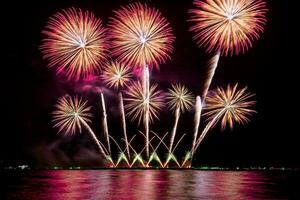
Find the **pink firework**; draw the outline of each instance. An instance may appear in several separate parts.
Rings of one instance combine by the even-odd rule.
[[[112,54],[117,57],[118,61],[123,62],[132,67],[139,67],[147,65],[157,67],[171,57],[169,55],[173,49],[172,44],[175,38],[167,21],[157,9],[149,7],[145,4],[138,3],[134,3],[121,8],[115,12],[115,17],[112,18],[109,26],[111,30],[112,44]]]
[[[106,38],[106,29],[102,26],[102,21],[94,16],[94,14],[88,11],[83,12],[81,9],[70,8],[57,13],[52,17],[50,19],[46,27],[42,32],[45,36],[41,48],[43,55],[43,57],[49,61],[49,67],[55,67],[58,74],[64,74],[69,79],[73,79],[77,80],[81,77],[86,77],[89,75],[97,73],[100,69],[100,65],[104,62],[106,57],[108,46]]]
[[[194,0],[194,4],[196,8],[189,11],[192,15],[190,20],[195,24],[189,29],[195,33],[194,38],[199,46],[205,47],[208,52],[214,51],[219,52],[224,55],[230,55],[244,53],[248,48],[252,46],[252,42],[260,37],[260,33],[262,33],[264,29],[263,27],[266,22],[266,11],[267,13],[266,3],[262,0]]]

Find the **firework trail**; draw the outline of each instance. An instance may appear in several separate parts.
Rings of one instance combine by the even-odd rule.
[[[163,144],[169,153],[168,152],[168,157],[164,165],[163,164],[164,169],[172,159],[178,166],[179,168],[180,166],[180,165],[177,160],[174,154],[173,153],[186,134],[183,134],[176,144],[172,151],[169,148],[163,140],[167,135],[167,132],[162,138],[154,132],[152,130],[152,132],[155,136],[155,137],[159,139],[160,142],[159,143],[155,149],[154,150],[155,153],[157,149],[160,145],[161,144]],[[144,134],[140,132],[144,137],[146,136]],[[150,142],[152,140],[151,138]],[[148,163],[149,165],[149,162]]]
[[[134,158],[130,166],[130,168],[133,166],[136,161],[138,161],[143,165],[141,166],[146,167],[145,162],[144,164],[144,160],[143,160],[141,155],[144,150],[146,149],[146,145],[144,146],[142,150],[141,150],[138,154],[129,142],[129,147],[132,149],[135,154]],[[154,138],[155,137],[152,137],[149,142],[150,143]],[[145,136],[141,131],[140,133],[145,137]]]
[[[123,159],[127,164],[129,166],[130,166],[129,162],[126,156],[122,150],[120,146],[115,139],[111,136],[110,137],[112,140],[116,145],[118,147],[119,151],[118,159],[115,165],[116,168]]]
[[[123,97],[121,92],[119,93],[120,105],[119,103],[120,107],[122,122],[122,124],[124,136],[126,146],[126,150],[129,160],[130,158],[130,154],[129,150],[128,141],[126,127],[126,121],[124,108],[123,101]]]
[[[210,86],[216,70],[218,63],[220,55],[220,52],[217,52],[216,55],[214,55],[211,59],[208,64],[208,71],[206,80],[204,85],[204,89],[202,95],[202,103],[204,103],[206,96]]]
[[[256,111],[250,108],[257,102],[248,99],[253,98],[254,94],[247,92],[247,87],[241,88],[243,89],[238,89],[238,84],[235,84],[233,87],[229,85],[227,86],[226,90],[222,88],[218,88],[214,91],[213,91],[207,96],[205,108],[206,112],[204,114],[209,122],[198,139],[195,148],[191,149],[194,153],[206,135],[208,131],[212,128],[221,120],[221,130],[223,131],[226,127],[227,123],[232,130],[235,121],[237,124],[243,124],[249,122],[249,116],[256,112]]]
[[[145,108],[144,121],[144,125],[146,137],[146,154],[148,158],[149,156],[149,99],[150,101],[149,92],[150,94],[149,90],[150,86],[149,81],[149,69],[147,65],[146,66],[144,69],[143,78],[143,92],[146,99],[145,102]]]
[[[159,143],[156,147],[155,149],[152,144],[149,142],[149,146],[151,147],[152,151],[152,152],[148,160],[148,161],[145,166],[148,167],[149,167],[150,162],[154,160],[155,160],[159,163],[162,168],[163,166],[163,165],[159,157],[156,152],[157,149],[161,143],[160,141]],[[146,137],[141,131],[140,133],[146,138]],[[161,142],[161,138],[157,138],[160,139]],[[166,134],[165,135],[166,137]]]
[[[200,122],[202,107],[201,99],[200,96],[197,96],[196,99],[195,111],[194,124],[194,133],[193,138],[192,149],[196,148],[195,147],[198,134],[198,133]]]
[[[103,115],[102,121],[104,132],[104,136],[106,137],[106,141],[108,146],[108,151],[111,156],[111,153],[110,142],[108,128],[107,120],[107,116],[105,102],[103,93],[99,94],[101,95],[102,112],[102,117]]]
[[[190,110],[193,103],[193,94],[184,86],[180,84],[172,84],[167,94],[166,99],[170,101],[168,101],[168,106],[171,110],[175,110],[175,120],[171,135],[170,143],[170,147],[169,148],[171,152],[172,150],[173,144],[175,137],[179,119],[181,113],[185,112],[186,110]]]
[[[156,160],[159,163],[161,167],[164,167],[163,163],[162,163],[160,158],[159,157],[156,152],[157,150],[163,142],[164,138],[166,137],[168,133],[167,133],[161,138],[156,134],[154,133],[159,140],[159,142],[155,148],[153,148],[153,152],[150,157],[146,165],[146,166],[150,166],[148,165],[150,164],[152,160]]]
[[[73,98],[72,99],[70,95],[66,95],[60,98],[59,98],[58,102],[55,107],[58,109],[53,112],[53,119],[54,127],[57,127],[59,130],[59,132],[64,131],[66,135],[67,134],[74,134],[78,128],[80,133],[82,124],[88,131],[90,135],[96,144],[101,154],[105,157],[107,156],[107,155],[102,147],[100,142],[96,137],[93,131],[90,127],[87,122],[90,122],[90,117],[92,116],[90,112],[91,107],[87,107],[87,101],[83,101],[82,99],[77,97]]]
[[[102,78],[104,80],[105,84],[109,86],[109,87],[113,87],[118,90],[120,87],[124,87],[125,86],[130,82],[132,78],[132,74],[129,67],[121,63],[115,62],[110,62],[106,67],[103,73]],[[124,108],[123,101],[123,96],[121,92],[119,92],[119,104],[121,116],[123,130],[126,148],[127,155],[130,160],[130,155],[128,143],[126,127],[126,121]]]
[[[216,114],[210,122],[209,120],[209,122],[206,126],[202,132],[200,136],[197,140],[197,141],[194,146],[193,144],[192,150],[191,151],[193,156],[194,153],[197,149],[200,144],[205,137],[209,130],[216,124],[219,119],[224,113],[226,109],[225,108],[221,110],[220,111],[217,115]]]
[[[266,21],[266,11],[267,13],[266,3],[262,0],[194,0],[195,9],[188,10],[191,15],[190,21],[195,24],[189,29],[195,33],[194,38],[199,46],[205,48],[207,52],[216,52],[215,56],[211,59],[209,66],[208,78],[207,78],[202,96],[202,100],[204,101],[208,90],[217,67],[220,55],[232,55],[246,52],[250,46],[252,48],[252,42],[259,39],[259,35],[263,32]]]
[[[96,18],[93,13],[87,11],[83,12],[81,9],[69,8],[55,14],[49,21],[42,33],[46,35],[40,48],[43,54],[43,57],[49,61],[48,67],[56,67],[57,74],[64,74],[69,79],[73,79],[77,80],[81,77],[85,77],[91,74],[95,74],[100,70],[100,66],[106,59],[108,46],[106,38],[106,30],[103,26],[101,20]]]
[[[176,108],[175,113],[175,120],[171,135],[170,144],[169,148],[171,152],[172,150],[173,144],[175,137],[177,129],[179,119],[180,115],[180,108],[178,108],[180,107]]]
[[[79,118],[80,122],[82,123],[89,132],[91,136],[97,145],[99,149],[101,154],[106,157],[107,157],[107,155],[104,151],[99,141],[96,137],[93,131],[90,127],[86,122],[87,121],[84,121],[80,116]]]
[[[146,148],[146,152],[148,158],[149,155],[149,123],[151,123],[154,119],[154,118],[158,119],[158,115],[160,110],[162,109],[163,103],[163,95],[162,91],[158,90],[157,89],[157,85],[152,85],[149,89],[148,95],[145,95],[144,85],[143,83],[143,87],[140,82],[135,82],[129,89],[126,93],[127,97],[124,100],[128,103],[124,106],[127,111],[127,115],[132,117],[132,120],[138,119],[138,121],[139,125],[143,118],[143,122],[145,126],[146,142],[145,141]]]

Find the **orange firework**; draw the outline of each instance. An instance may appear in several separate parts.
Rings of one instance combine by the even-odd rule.
[[[132,78],[132,74],[130,68],[125,65],[121,63],[115,62],[109,62],[111,63],[107,64],[105,69],[103,72],[102,79],[104,80],[105,84],[109,86],[109,87],[113,87],[117,89],[120,87],[126,86],[130,81]]]
[[[249,121],[249,117],[252,113],[256,112],[250,108],[257,102],[248,100],[255,95],[247,92],[247,87],[241,88],[243,89],[238,89],[238,84],[236,84],[232,87],[228,85],[226,90],[222,88],[218,88],[214,91],[208,94],[205,101],[205,109],[208,111],[203,115],[208,117],[208,121],[214,126],[221,119],[221,126],[222,130],[225,130],[227,123],[232,130],[234,122],[241,124],[243,124]]]
[[[253,41],[259,38],[259,34],[263,31],[266,20],[266,11],[267,13],[266,3],[262,0],[194,0],[194,4],[196,8],[189,11],[192,15],[190,21],[194,22],[194,25],[189,29],[195,32],[194,38],[197,42],[199,46],[204,46],[208,52],[215,51],[222,53],[220,54],[228,55],[239,54],[240,52],[244,53],[251,46]]]
[[[49,67],[56,67],[57,72],[58,74],[62,73],[69,79],[73,79],[77,80],[81,77],[85,77],[89,75],[97,72],[100,70],[100,66],[105,59],[108,47],[105,37],[106,37],[105,29],[102,24],[101,20],[96,18],[91,12],[86,11],[84,12],[79,9],[71,8],[57,13],[51,18],[42,33],[45,35],[41,49],[45,59],[49,60]]]
[[[59,99],[57,104],[55,105],[56,109],[58,109],[53,112],[53,119],[54,127],[57,127],[59,130],[59,132],[64,131],[65,134],[74,134],[78,128],[81,133],[82,126],[81,128],[82,121],[83,122],[90,122],[90,117],[92,117],[91,113],[90,112],[91,107],[87,107],[87,101],[83,101],[82,99],[77,97],[73,98],[69,95],[65,95]]]
[[[140,123],[145,114],[145,112],[147,108],[147,103],[149,106],[149,121],[152,122],[155,118],[158,119],[158,115],[160,110],[162,109],[164,101],[163,100],[163,95],[162,91],[157,89],[158,85],[156,84],[152,85],[149,90],[149,99],[144,95],[143,88],[142,84],[140,82],[136,82],[131,86],[130,86],[128,91],[126,91],[127,96],[124,100],[128,103],[125,105],[125,109],[129,110],[128,111],[127,115],[132,116],[132,120],[134,120],[138,119],[139,124]]]
[[[172,84],[171,87],[172,87],[168,92],[166,98],[168,100],[168,105],[171,110],[174,110],[179,109],[180,112],[185,112],[185,110],[190,110],[194,102],[193,95],[188,89],[186,86],[179,84]]]
[[[168,105],[171,110],[175,111],[175,121],[173,129],[171,135],[169,150],[172,151],[172,149],[175,137],[179,119],[181,112],[183,113],[186,110],[190,110],[193,104],[193,95],[188,89],[188,88],[183,85],[179,84],[172,84],[171,88],[168,92],[166,98],[168,101]]]
[[[116,16],[112,18],[109,27],[111,28],[112,42],[112,54],[117,57],[118,60],[127,64],[132,67],[139,67],[147,65],[158,67],[159,64],[164,62],[169,59],[169,55],[173,49],[172,44],[175,38],[167,21],[157,9],[148,7],[146,4],[134,3],[125,7],[121,7],[119,10],[115,11]]]

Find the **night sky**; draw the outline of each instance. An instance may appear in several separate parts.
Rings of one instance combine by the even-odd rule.
[[[75,165],[97,166],[101,164],[101,158],[97,155],[96,147],[87,134],[80,134],[72,136],[64,136],[57,134],[57,130],[51,127],[51,113],[58,98],[66,93],[78,94],[88,100],[93,107],[94,117],[92,127],[99,137],[101,131],[99,111],[100,97],[94,91],[81,91],[81,84],[76,84],[64,81],[63,77],[57,77],[54,70],[47,68],[47,62],[43,59],[39,48],[42,36],[41,32],[49,17],[61,10],[72,6],[90,10],[106,24],[116,9],[133,1],[106,1],[95,0],[91,1],[53,1],[21,4],[12,2],[2,8],[5,13],[3,18],[2,31],[6,35],[2,39],[2,46],[1,79],[2,88],[1,93],[2,106],[1,129],[1,165],[7,166],[12,165],[26,164],[37,167],[60,165],[64,166]],[[287,1],[267,0],[269,11],[265,31],[259,40],[255,42],[252,48],[243,55],[228,57],[221,57],[211,88],[239,82],[240,86],[249,85],[249,91],[256,93],[257,104],[255,108],[258,113],[253,116],[250,123],[244,126],[235,126],[233,130],[220,131],[220,126],[215,127],[208,135],[196,154],[194,165],[247,166],[300,166],[299,157],[299,143],[296,117],[291,116],[300,109],[296,105],[299,101],[295,95],[298,91],[296,87],[298,80],[291,77],[297,65],[292,63],[296,58],[291,47],[295,42],[292,35],[291,6]],[[151,78],[152,83],[157,82],[163,90],[168,88],[171,83],[180,82],[186,84],[196,95],[201,94],[202,87],[205,77],[206,64],[212,54],[205,53],[204,48],[198,48],[196,44],[192,39],[193,33],[189,32],[188,9],[193,8],[192,0],[174,1],[149,0],[144,2],[159,9],[168,20],[176,37],[173,53],[170,60],[160,66],[160,71],[156,70],[152,71]],[[117,137],[121,135],[116,96],[107,91],[108,122],[111,134]],[[193,111],[180,119],[178,134],[186,133],[189,135],[179,148],[179,154],[184,153],[191,141],[193,126]],[[168,111],[164,111],[161,116],[161,121],[151,125],[151,129],[161,134],[171,130],[173,123],[173,116]],[[128,123],[129,129],[129,134],[138,133],[136,123]]]

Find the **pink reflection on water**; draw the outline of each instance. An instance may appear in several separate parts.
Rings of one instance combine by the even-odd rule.
[[[51,170],[47,171],[32,171],[21,176],[21,181],[10,186],[13,190],[10,194],[11,199],[20,199],[25,200],[30,199],[53,200],[82,200],[86,199],[125,200],[174,200],[197,199],[220,199],[225,200],[230,199],[269,199],[272,195],[278,199],[282,199],[282,189],[278,186],[285,178],[281,176],[274,176],[266,173],[258,172],[232,171],[208,171],[186,170]]]

